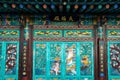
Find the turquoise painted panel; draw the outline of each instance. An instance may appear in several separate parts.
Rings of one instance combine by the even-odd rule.
[[[83,77],[83,75],[88,75],[92,76],[93,75],[92,72],[93,69],[92,68],[93,62],[92,64],[93,60],[92,62],[93,54],[93,49],[92,48],[94,47],[90,47],[93,45],[90,43],[83,43],[85,44],[81,43],[80,46],[80,73]]]
[[[82,77],[86,76],[84,77],[92,77],[92,80],[94,80],[94,56],[93,47],[93,43],[91,42],[84,42],[79,44],[80,46],[79,50],[81,51],[79,51],[80,57],[80,76]]]
[[[93,31],[91,30],[65,30],[64,33],[64,37],[69,37],[67,38],[75,37],[73,38],[86,37],[93,37]]]
[[[120,80],[120,42],[110,42],[106,43],[108,44],[108,79],[111,80]]]
[[[34,64],[35,69],[35,73],[33,74],[38,75],[46,75],[46,50],[47,46],[46,48],[47,45],[43,43],[36,43],[35,46],[35,51],[34,55],[35,63],[34,61],[35,66]]]
[[[4,71],[5,69],[4,78],[6,80],[18,80],[18,76],[19,64],[19,42],[15,41],[16,42],[6,42],[5,45],[5,50],[6,48],[5,53],[7,53],[3,56],[5,56],[5,66],[4,69],[5,67]]]
[[[39,42],[35,41],[33,44],[34,51],[33,52],[33,80],[94,80],[94,61],[93,42]]]
[[[21,35],[18,34],[20,34],[19,30],[0,30],[0,38],[17,38]]]
[[[18,80],[18,72],[19,68],[18,70],[19,66],[19,42],[15,41],[14,42],[10,41],[8,42],[0,42],[0,65],[3,65],[1,66],[0,67],[0,72],[3,74],[0,74],[0,80]],[[5,47],[2,47],[3,46]]]
[[[118,37],[119,39],[120,35],[120,30],[115,30],[111,29],[113,30],[107,30],[107,37],[111,37],[116,38]]]
[[[77,74],[76,67],[76,55],[77,53],[76,48],[76,44],[74,43],[65,43],[65,53],[64,53],[66,56],[66,64],[65,62],[66,66],[66,75],[70,75],[69,76],[71,75],[72,76]]]
[[[34,30],[34,37],[44,37],[51,38],[62,37],[62,30]]]
[[[61,68],[62,60],[61,62],[62,53],[62,49],[60,48],[62,48],[60,43],[50,43],[50,74],[52,75],[56,75],[57,76],[61,75]]]
[[[6,43],[6,61],[5,59],[6,64],[5,71],[5,75],[15,75],[17,71],[17,64],[16,66],[17,60],[17,54],[18,56],[17,51],[17,44],[15,43]]]

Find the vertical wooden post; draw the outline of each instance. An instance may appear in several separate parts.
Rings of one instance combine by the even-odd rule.
[[[98,72],[98,56],[99,58],[98,53],[98,46],[97,33],[97,25],[94,25],[94,67],[95,65],[94,70],[94,80],[99,80],[98,77],[99,73]]]
[[[104,22],[105,17],[103,16],[99,18],[98,21],[98,57],[99,55],[98,63],[99,67],[98,65],[99,75],[99,80],[107,80],[107,71],[106,73],[107,69],[107,64],[106,66],[107,62],[107,56],[106,58],[107,54],[106,52],[106,48],[105,44],[106,46],[105,37],[105,33],[106,35],[105,28],[105,20]]]
[[[20,43],[19,49],[20,47],[19,52],[20,53],[19,56],[20,56],[19,59],[19,80],[22,80],[22,62],[23,62],[22,58],[23,52],[23,48],[24,36],[24,27],[25,26],[21,25],[20,30],[20,39],[19,37],[20,41],[19,39]]]
[[[32,34],[33,30],[33,26],[31,25],[29,25],[29,34],[28,47],[28,57],[27,61],[28,65],[28,80],[32,80],[32,71],[33,73],[32,69],[33,65],[32,67],[33,58],[32,56],[33,54],[33,46],[32,48],[33,42],[33,35]]]

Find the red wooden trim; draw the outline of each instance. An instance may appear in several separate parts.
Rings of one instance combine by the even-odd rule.
[[[73,29],[71,30],[76,29],[93,29],[93,26],[82,26],[78,27],[77,25],[75,26],[60,26],[48,25],[35,25],[34,24],[33,29],[44,29],[49,30],[47,29],[52,29],[56,30],[57,29],[62,29],[60,30],[65,29]]]
[[[33,35],[32,30],[33,32],[33,26],[30,25],[29,28],[29,36],[28,45],[28,49],[27,58],[28,56],[27,61],[27,68],[28,80],[32,80],[32,74],[33,70],[32,72],[33,65],[32,61],[33,63],[33,45],[32,47],[33,43]]]
[[[116,26],[115,25],[111,26],[106,26],[106,29],[120,29],[120,26]]]

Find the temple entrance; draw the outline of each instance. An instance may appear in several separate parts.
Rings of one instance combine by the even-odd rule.
[[[41,28],[44,26],[34,26],[33,29],[33,70],[32,79],[35,80],[94,80],[94,72],[95,66],[94,62],[95,52],[95,42],[94,36],[95,38],[93,31],[94,33],[93,27],[90,27],[90,26],[85,29],[79,28],[79,30],[76,26],[76,29],[69,30],[69,29],[62,30],[61,27],[61,26],[57,29],[55,31],[55,27],[54,29],[47,28],[45,29]],[[45,26],[43,27],[45,28]],[[86,27],[85,25],[84,27]]]
[[[88,42],[82,41],[84,42],[34,42],[33,62],[33,80],[40,80],[38,79],[44,80],[48,79],[53,80],[72,80],[83,80],[87,79],[90,80],[94,80],[94,57],[93,42]]]

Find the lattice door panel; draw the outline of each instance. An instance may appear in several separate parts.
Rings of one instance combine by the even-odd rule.
[[[33,45],[33,76],[33,80],[94,80],[94,57],[93,42],[60,42],[39,42],[35,41]]]
[[[18,66],[19,62],[19,59],[18,61],[19,57],[19,42],[1,42],[0,45],[0,70],[2,74],[0,74],[0,80],[18,80],[18,68],[19,64]]]
[[[116,41],[112,42],[108,42],[108,74],[109,80],[119,80],[120,78],[120,42],[114,42]]]

